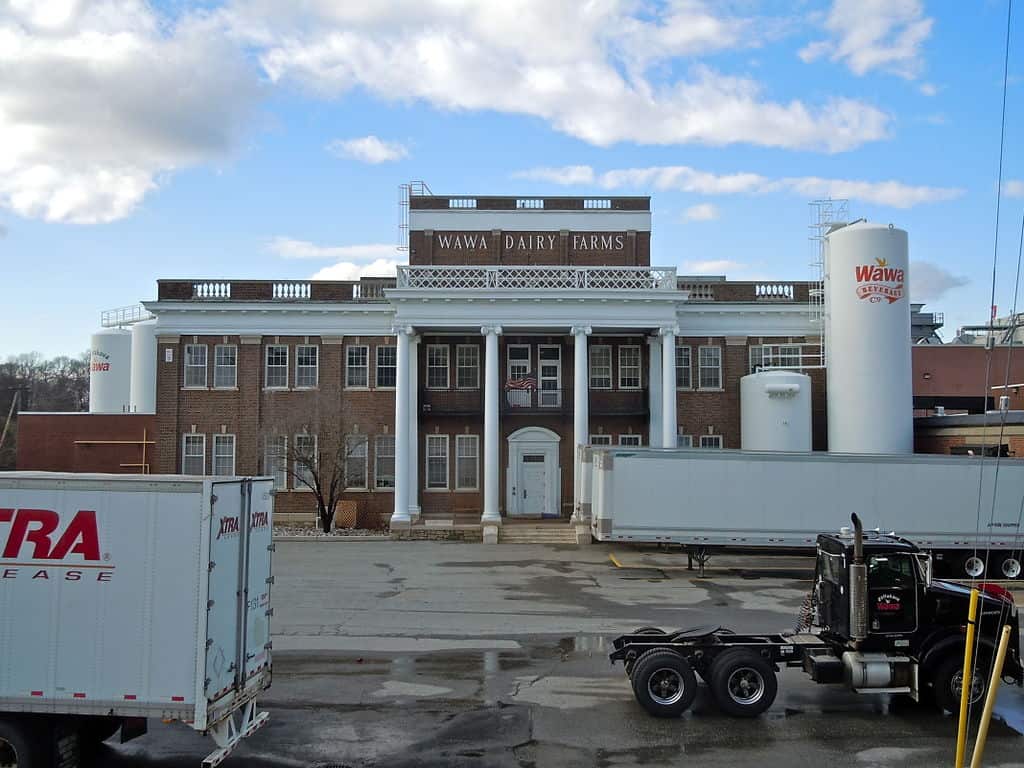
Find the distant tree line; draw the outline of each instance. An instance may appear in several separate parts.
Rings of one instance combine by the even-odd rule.
[[[28,353],[9,357],[0,364],[0,436],[6,425],[7,431],[0,444],[0,470],[13,469],[16,463],[17,421],[18,411],[82,411],[88,408],[89,378],[89,353],[85,352],[76,357],[60,356],[48,359],[37,353]]]

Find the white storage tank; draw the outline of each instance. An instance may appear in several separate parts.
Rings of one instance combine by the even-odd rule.
[[[156,366],[157,360],[156,319],[135,323],[131,328],[131,366],[130,405],[133,412],[153,414],[156,409]]]
[[[785,451],[812,451],[811,381],[809,376],[797,372],[780,370],[759,372],[742,377],[740,381],[741,411],[741,449],[746,450]]]
[[[90,390],[89,410],[93,413],[121,413],[127,411],[130,401],[130,389],[131,371],[130,366],[132,341],[130,332],[119,328],[108,328],[95,333],[91,336],[90,357]]]
[[[825,312],[826,316],[828,445],[830,452],[896,454],[913,452],[913,410],[907,232],[892,226],[859,222],[835,230],[826,236]]]

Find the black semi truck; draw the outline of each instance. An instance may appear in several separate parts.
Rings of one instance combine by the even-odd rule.
[[[610,660],[623,662],[638,702],[654,717],[677,717],[693,703],[697,692],[697,676],[704,680],[722,711],[733,716],[754,717],[769,708],[778,692],[776,674],[780,666],[800,668],[817,683],[845,685],[859,693],[907,694],[917,700],[930,700],[946,711],[959,712],[963,682],[963,664],[970,590],[962,585],[932,579],[932,560],[910,541],[891,534],[865,533],[855,514],[853,530],[818,535],[816,569],[808,613],[798,631],[764,635],[738,634],[724,628],[708,626],[669,632],[650,626],[616,638]],[[1024,680],[1020,654],[1017,610],[1010,593],[997,585],[982,585],[978,608],[976,659],[969,699],[972,705],[984,700],[1001,626],[1011,625],[1009,647],[1001,674],[1003,679],[1021,686]]]

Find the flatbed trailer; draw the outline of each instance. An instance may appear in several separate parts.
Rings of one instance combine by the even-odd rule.
[[[776,674],[780,667],[801,668],[815,683],[843,685],[857,693],[907,694],[916,700],[932,699],[943,710],[958,712],[963,688],[964,631],[971,591],[958,584],[933,580],[931,558],[907,540],[891,535],[864,535],[859,519],[854,515],[855,532],[819,536],[814,589],[793,632],[741,634],[716,625],[671,631],[645,626],[614,639],[610,661],[623,663],[638,702],[654,717],[677,717],[690,707],[697,694],[697,677],[703,678],[723,713],[750,718],[767,710],[779,691]],[[982,584],[977,627],[976,665],[972,671],[969,701],[973,706],[983,698],[990,682],[997,638],[1005,625],[1010,627],[1008,650],[998,676],[1020,686],[1024,681],[1019,644],[1018,613],[1011,594],[997,585]]]

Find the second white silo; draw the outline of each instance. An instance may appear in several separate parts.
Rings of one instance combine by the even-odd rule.
[[[913,412],[907,231],[890,226],[859,222],[833,231],[826,238],[825,312],[826,316],[828,447],[830,452],[857,453],[911,453],[913,449]]]
[[[131,335],[128,331],[118,328],[107,328],[91,335],[90,367],[89,410],[93,413],[121,413],[127,410],[130,402],[131,358]]]
[[[156,319],[135,323],[131,328],[131,369],[130,400],[131,410],[140,413],[156,413],[156,370],[157,360]]]
[[[740,381],[741,413],[741,446],[743,450],[791,451],[812,451],[811,378],[798,372],[780,370],[759,372],[742,377]]]

